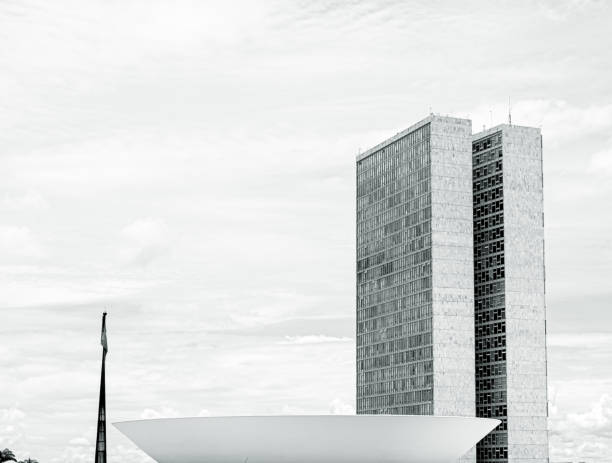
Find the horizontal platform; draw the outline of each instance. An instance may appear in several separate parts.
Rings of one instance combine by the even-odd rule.
[[[290,416],[203,417],[128,421],[113,424],[139,447],[159,463],[371,463],[450,463],[455,461],[472,447],[498,424],[500,420],[469,417],[448,417],[404,415],[333,415],[323,416]]]

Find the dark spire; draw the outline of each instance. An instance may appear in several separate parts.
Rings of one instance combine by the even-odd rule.
[[[101,342],[103,349],[100,387],[99,404],[97,424],[96,446],[95,455],[95,463],[107,463],[106,421],[106,411],[105,388],[105,360],[108,350],[106,330],[106,319],[107,313],[104,311],[102,319]]]

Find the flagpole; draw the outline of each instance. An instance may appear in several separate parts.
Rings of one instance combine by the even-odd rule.
[[[102,319],[101,342],[103,348],[99,400],[97,427],[95,463],[107,463],[106,418],[105,382],[105,360],[108,349],[106,334],[106,319],[107,313],[104,311]]]

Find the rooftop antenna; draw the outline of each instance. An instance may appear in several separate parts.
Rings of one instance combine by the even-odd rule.
[[[511,104],[510,95],[508,98],[508,124],[511,125],[512,125],[511,114]]]
[[[429,109],[430,116],[431,115],[433,115],[432,107],[430,104]]]
[[[491,108],[490,111],[490,125],[493,126],[493,112]]]

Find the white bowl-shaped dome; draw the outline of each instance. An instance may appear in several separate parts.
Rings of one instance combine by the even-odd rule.
[[[393,463],[449,463],[458,459],[498,424],[500,420],[468,417],[449,417],[402,415],[313,416],[294,416],[209,417],[143,420],[114,423],[117,428],[145,452],[160,463]]]

